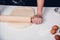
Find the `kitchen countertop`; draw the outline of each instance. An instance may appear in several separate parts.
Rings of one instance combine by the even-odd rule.
[[[8,23],[6,23],[0,22],[1,28],[0,27],[1,33],[1,37],[2,35],[3,39],[8,40],[54,40],[54,36],[53,38],[54,35],[52,35],[51,36],[50,31],[53,25],[58,25],[60,28],[60,21],[59,17],[60,19],[60,14],[57,13],[53,10],[56,8],[49,8],[51,7],[45,8],[44,6],[43,11],[43,23],[38,25],[34,24],[33,24],[27,28],[23,29],[22,30],[10,27],[11,25]],[[5,13],[8,13],[12,11],[12,9],[13,9],[15,8],[11,6],[11,7],[6,8],[6,9],[3,13],[2,11],[2,15],[5,15]],[[36,12],[37,8],[37,7],[32,7],[35,11],[36,13],[37,11]],[[59,34],[58,32],[57,34]]]

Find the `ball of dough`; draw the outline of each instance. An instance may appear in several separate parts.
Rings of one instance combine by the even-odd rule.
[[[51,34],[55,34],[56,32],[56,30],[51,30]]]
[[[60,40],[60,35],[55,35],[55,39],[57,40]]]
[[[54,25],[52,29],[57,30],[58,30],[58,26],[56,25]]]

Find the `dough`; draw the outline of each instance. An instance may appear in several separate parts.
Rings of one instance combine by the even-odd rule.
[[[11,12],[10,16],[21,16],[28,17],[32,17],[34,14],[34,10],[30,7],[17,7]],[[32,23],[12,23],[11,27],[18,28],[18,29],[23,28],[25,28],[31,26]],[[26,21],[28,21],[27,19]]]
[[[34,15],[34,11],[33,8],[29,7],[16,7],[11,13],[10,15],[15,16],[28,16],[32,17]]]
[[[29,23],[31,24],[25,23],[8,23],[8,25],[11,29],[12,28],[20,30],[18,29],[24,29],[28,28],[33,24]]]

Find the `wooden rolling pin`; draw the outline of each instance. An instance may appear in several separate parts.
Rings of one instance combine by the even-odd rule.
[[[10,22],[21,23],[31,23],[31,17],[29,17],[23,16],[25,17],[19,16],[0,16],[0,22]]]

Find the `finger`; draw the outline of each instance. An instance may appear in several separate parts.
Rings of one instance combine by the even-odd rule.
[[[42,19],[40,17],[38,20],[38,24],[42,23]]]

